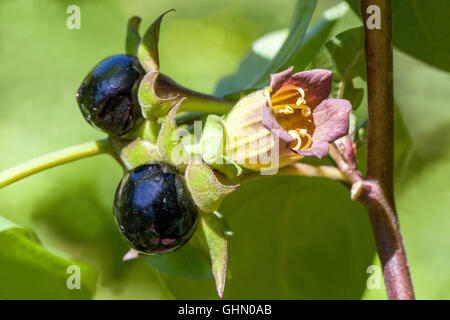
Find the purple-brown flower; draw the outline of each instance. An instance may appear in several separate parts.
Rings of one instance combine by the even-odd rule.
[[[341,99],[328,99],[331,89],[331,71],[320,69],[311,70],[292,74],[293,66],[285,71],[271,75],[270,86],[264,89],[253,93],[241,99],[232,110],[225,121],[225,126],[227,134],[227,154],[240,165],[250,169],[270,168],[274,166],[274,158],[276,158],[276,165],[280,167],[296,161],[305,156],[313,156],[321,158],[327,155],[330,143],[348,133],[349,123],[349,118],[352,107],[349,101]]]

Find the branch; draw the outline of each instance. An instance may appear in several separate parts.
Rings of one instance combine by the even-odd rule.
[[[109,142],[106,138],[98,141],[93,141],[73,146],[54,152],[47,154],[15,166],[0,173],[0,188],[4,187],[10,184],[34,174],[53,167],[67,163],[84,158],[100,154],[109,153],[113,153]]]
[[[365,23],[371,14],[367,14],[367,8],[372,5],[378,6],[380,10],[381,29],[371,29],[365,28],[365,44],[367,68],[368,102],[369,113],[368,122],[368,168],[366,177],[361,185],[362,191],[360,199],[369,212],[370,217],[380,259],[383,267],[383,271],[387,292],[389,299],[411,299],[415,298],[406,255],[396,213],[394,198],[393,181],[393,150],[394,146],[393,113],[393,66],[392,33],[391,0],[360,0],[363,23]]]

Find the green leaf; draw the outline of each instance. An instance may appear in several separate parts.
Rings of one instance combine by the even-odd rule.
[[[372,262],[375,250],[369,221],[366,213],[361,204],[350,201],[348,190],[339,183],[323,179],[313,179],[281,176],[263,178],[241,185],[240,190],[232,194],[225,200],[220,209],[232,227],[234,233],[229,255],[229,267],[232,271],[233,279],[228,281],[225,295],[227,299],[359,299],[364,292],[367,275],[365,271]],[[169,287],[176,297],[181,299],[214,298],[214,293],[206,282],[196,282],[167,276],[166,280]]]
[[[130,18],[128,22],[126,39],[125,50],[127,54],[137,56],[138,54],[138,50],[141,39],[139,35],[139,26],[141,21],[140,17],[135,16],[131,18]]]
[[[447,33],[450,28],[449,9],[447,0],[436,0],[432,1],[422,0],[413,0],[409,2],[401,1],[392,1],[393,29],[393,40],[396,47],[409,54],[429,64],[450,72],[450,44]]]
[[[448,134],[450,126],[450,108],[448,108],[448,89],[450,86],[450,74],[444,71],[429,67],[429,66],[398,51],[394,51],[394,63],[395,99],[404,120],[414,146],[421,151],[421,156],[425,158],[432,158],[449,151],[450,145],[450,135]]]
[[[309,69],[321,68],[333,71],[331,96],[337,98],[344,98],[348,100],[352,103],[354,109],[358,108],[364,96],[364,89],[360,88],[355,88],[353,81],[356,78],[366,79],[364,48],[364,37],[363,28],[354,28],[346,31],[329,40],[323,48],[319,52],[308,68]]]
[[[31,229],[18,226],[0,216],[0,297],[4,299],[90,299],[95,295],[97,274],[93,268],[85,264],[68,258],[56,252],[52,249],[44,247]],[[69,289],[66,283],[75,284],[68,278],[76,273],[70,268],[79,268],[80,282],[80,289]]]
[[[314,58],[319,50],[320,50],[329,38],[338,22],[349,13],[349,9],[346,3],[343,2],[325,11],[319,20],[309,27],[304,37],[300,46],[283,66],[278,71],[286,69],[291,66],[294,66],[296,70],[304,70]]]
[[[268,67],[269,64],[276,54],[285,40],[288,34],[288,29],[282,29],[284,30],[275,31],[265,35],[256,40],[252,45],[251,49],[241,61],[237,71],[233,74],[225,77],[219,81],[215,90],[215,94],[219,96],[224,96],[228,99],[236,101],[245,95],[245,91],[251,89],[250,92],[258,89],[250,86],[261,71]],[[265,81],[269,81],[268,77]]]
[[[176,10],[172,9],[165,12],[156,19],[149,27],[145,32],[139,46],[138,51],[138,57],[143,67],[147,72],[158,71],[159,69],[159,57],[158,46],[160,27],[161,22],[163,17],[168,13]]]
[[[317,0],[298,0],[296,6],[292,23],[288,34],[285,40],[275,56],[270,62],[269,65],[260,72],[249,85],[251,87],[255,87],[267,82],[270,74],[280,70],[280,69],[300,46],[313,13],[316,6]]]
[[[346,1],[350,6],[354,12],[360,16],[360,3],[359,5],[360,1],[358,0],[346,0]]]
[[[223,96],[242,91],[253,89],[252,84],[257,82],[260,84],[269,81],[269,74],[285,69],[292,65],[298,70],[304,69],[312,60],[316,54],[330,36],[337,22],[348,13],[348,7],[342,3],[324,12],[320,19],[309,28],[304,36],[300,41],[300,46],[288,47],[293,51],[289,53],[284,53],[289,57],[275,68],[275,64],[270,66],[272,60],[274,60],[286,41],[290,41],[287,37],[290,35],[289,30],[285,29],[269,33],[258,39],[253,44],[251,50],[242,60],[236,73],[221,80],[216,89],[216,94]],[[265,77],[260,74],[262,70],[267,70]],[[287,47],[282,49],[287,51]]]
[[[209,280],[213,278],[209,261],[209,257],[207,257],[195,246],[191,243],[195,240],[190,240],[185,246],[171,253],[159,255],[143,256],[143,259],[149,264],[156,269],[167,274],[194,280]]]
[[[412,0],[410,1],[392,1],[393,38],[393,42],[396,47],[404,52],[433,66],[442,69],[446,71],[450,71],[450,44],[446,31],[450,30],[450,21],[448,18],[448,0]],[[355,12],[360,15],[359,0],[347,0]]]

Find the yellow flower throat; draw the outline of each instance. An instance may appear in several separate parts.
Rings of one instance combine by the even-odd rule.
[[[271,88],[267,87],[264,91],[268,104],[278,122],[295,140],[291,145],[291,149],[296,150],[301,150],[308,149],[312,143],[312,134],[314,130],[311,108],[306,103],[304,90],[302,88],[292,85],[288,85],[281,88],[270,98]]]

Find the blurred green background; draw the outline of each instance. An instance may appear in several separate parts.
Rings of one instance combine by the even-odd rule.
[[[101,133],[86,124],[76,105],[75,92],[84,76],[94,65],[107,56],[123,52],[127,19],[133,15],[142,16],[142,29],[170,7],[178,10],[166,17],[161,27],[160,46],[161,70],[187,87],[212,94],[219,79],[235,72],[241,59],[257,38],[269,32],[288,27],[295,3],[288,0],[227,0],[78,1],[46,0],[1,0],[0,5],[0,170],[59,148],[102,137]],[[367,290],[368,266],[377,263],[369,220],[362,206],[349,200],[347,192],[339,183],[317,179],[271,177],[244,185],[224,203],[221,210],[234,231],[229,260],[232,277],[225,287],[225,298],[313,299],[318,298],[344,299],[385,298],[384,288]],[[0,190],[0,215],[20,225],[32,228],[43,242],[96,269],[98,277],[95,299],[126,299],[217,298],[212,280],[189,280],[160,273],[141,260],[122,262],[121,257],[128,249],[113,221],[112,200],[122,173],[117,164],[105,155],[50,170]],[[403,53],[395,51],[395,97],[398,108],[397,118],[396,181],[397,203],[417,297],[424,299],[450,299],[450,152],[449,74],[429,66]],[[81,7],[81,30],[66,29],[66,8],[73,3]],[[361,24],[355,14],[350,10],[334,29],[333,34]],[[332,0],[320,0],[313,21],[325,10],[341,2]],[[26,283],[8,284],[17,287],[33,291]]]

